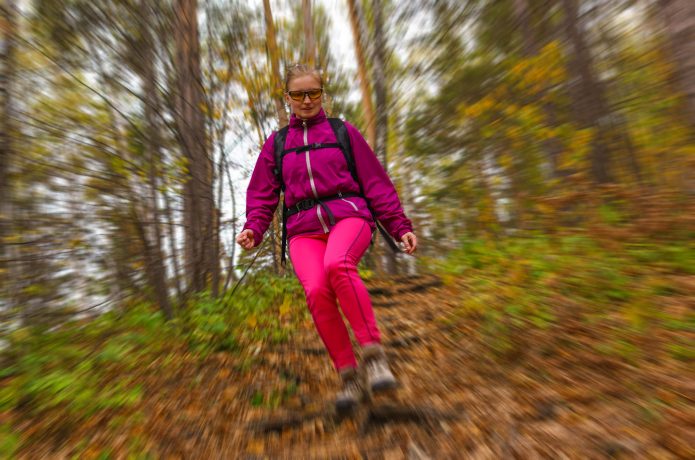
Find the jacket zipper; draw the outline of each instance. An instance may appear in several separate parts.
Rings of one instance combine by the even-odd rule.
[[[358,209],[356,205],[352,202],[347,200],[348,199],[343,198],[342,194],[339,190],[338,195],[340,198],[342,200],[347,203],[349,203],[353,207],[355,211],[358,211]]]
[[[306,163],[310,180],[311,187],[314,195],[316,199],[319,199],[315,184],[311,167],[310,158],[310,152],[308,149],[305,154]],[[324,220],[321,212],[321,208],[320,204],[317,204],[317,213],[318,217],[323,229],[324,233],[328,233],[329,230]],[[308,145],[308,136],[306,120],[303,120],[302,124],[303,126],[303,135],[304,145]]]

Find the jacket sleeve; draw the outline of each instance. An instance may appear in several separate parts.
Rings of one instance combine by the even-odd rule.
[[[412,223],[405,215],[395,188],[389,177],[373,151],[359,131],[353,126],[346,122],[352,148],[356,171],[364,193],[377,218],[381,222],[388,233],[397,241],[401,241],[401,237],[408,232],[412,232]]]
[[[279,200],[280,192],[280,183],[274,173],[275,164],[274,151],[274,143],[275,133],[273,133],[264,144],[255,166],[247,189],[246,208],[246,222],[242,230],[252,229],[254,237],[254,247],[258,246],[261,242],[264,234],[271,222]]]

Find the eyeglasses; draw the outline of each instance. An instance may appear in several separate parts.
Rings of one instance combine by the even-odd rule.
[[[315,100],[321,97],[323,91],[322,87],[317,89],[312,89],[304,91],[287,91],[287,94],[295,101],[303,101],[307,95],[311,100]]]

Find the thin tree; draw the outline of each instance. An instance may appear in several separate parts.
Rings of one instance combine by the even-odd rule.
[[[672,61],[676,68],[676,74],[678,86],[685,96],[686,108],[690,125],[695,129],[695,3],[691,0],[660,0],[657,7],[664,19],[666,33],[669,39],[670,50],[672,55]]]
[[[386,47],[383,20],[383,1],[375,0],[372,5],[373,17],[373,75],[376,106],[376,117],[374,147],[375,154],[382,164],[384,168],[388,173],[387,141],[388,137],[388,130],[389,110],[387,98],[386,67]],[[397,272],[398,267],[395,253],[388,248],[386,241],[382,240],[380,249],[385,255],[385,271],[393,274]]]
[[[376,132],[375,113],[372,100],[371,87],[367,62],[366,44],[363,38],[367,36],[363,31],[365,30],[364,19],[359,3],[354,0],[348,0],[349,17],[354,40],[354,45],[362,98],[362,104],[366,133],[366,139],[369,145],[374,147],[376,143]],[[381,255],[383,251],[381,245],[376,244],[372,255],[371,253],[367,259],[367,263],[373,262],[376,270],[380,273],[384,271]]]
[[[607,143],[607,135],[605,121],[608,110],[603,86],[595,74],[591,55],[580,20],[577,0],[562,0],[565,28],[568,41],[572,49],[569,61],[569,67],[571,74],[577,76],[577,81],[573,86],[573,95],[576,119],[581,127],[585,128],[590,127],[595,129],[590,159],[592,176],[597,183],[604,183],[612,181],[611,166],[611,152]]]
[[[10,250],[5,240],[11,234],[12,212],[12,191],[10,177],[10,165],[14,156],[13,135],[15,131],[14,125],[13,100],[12,90],[15,78],[15,45],[16,23],[16,6],[13,0],[4,0],[0,5],[2,16],[0,20],[0,135],[0,281],[0,295],[8,292],[7,288],[10,280],[10,263],[5,261],[10,258]]]
[[[149,173],[148,177],[150,192],[149,213],[151,217],[150,235],[143,231],[142,236],[153,240],[144,244],[145,248],[149,248],[152,252],[148,256],[150,263],[148,268],[151,272],[150,276],[159,306],[167,318],[171,319],[173,315],[167,287],[166,274],[162,246],[162,233],[158,200],[159,166],[162,161],[160,128],[155,113],[161,110],[159,101],[155,68],[155,42],[152,36],[152,32],[150,3],[146,0],[139,5],[143,20],[138,22],[139,32],[139,46],[141,57],[137,66],[143,82],[144,110],[145,121],[147,126],[147,136],[145,140],[145,147],[149,154]]]
[[[189,281],[188,290],[194,292],[201,291],[207,287],[209,277],[215,269],[219,270],[219,262],[211,244],[214,226],[214,206],[212,182],[212,162],[207,149],[206,135],[204,115],[201,108],[204,101],[200,63],[200,45],[198,32],[197,7],[197,0],[178,0],[176,4],[176,22],[175,45],[176,81],[178,92],[176,100],[176,120],[184,154],[188,162],[189,175],[184,187],[184,225],[186,229],[185,247],[187,277]]]
[[[274,89],[272,97],[276,107],[278,117],[279,127],[285,127],[288,123],[287,111],[285,111],[283,99],[283,85],[280,73],[279,53],[276,40],[275,28],[269,0],[264,0],[264,14],[266,29],[266,35],[268,54],[268,59],[270,60],[272,72],[272,86]],[[281,217],[279,206],[273,219],[270,235],[273,241],[273,256],[275,271],[279,273],[283,270],[280,263],[281,243],[277,235],[280,235]]]
[[[314,31],[312,15],[312,4],[311,0],[302,0],[304,36],[305,40],[304,57],[303,59],[305,63],[314,68],[316,61],[316,45],[314,37]]]
[[[370,146],[374,146],[376,142],[376,132],[374,107],[372,101],[371,88],[366,59],[366,45],[363,40],[365,36],[363,33],[364,28],[364,20],[359,3],[354,0],[348,0],[349,13],[351,28],[353,33],[355,52],[357,61],[365,120],[366,139]]]

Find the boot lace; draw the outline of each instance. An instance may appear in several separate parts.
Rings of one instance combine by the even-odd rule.
[[[358,397],[360,392],[360,387],[359,382],[355,379],[351,379],[344,382],[343,387],[340,393],[340,396],[345,397]]]
[[[383,360],[378,359],[374,359],[367,363],[368,371],[371,376],[376,378],[383,377],[389,374],[389,370],[386,364]]]

